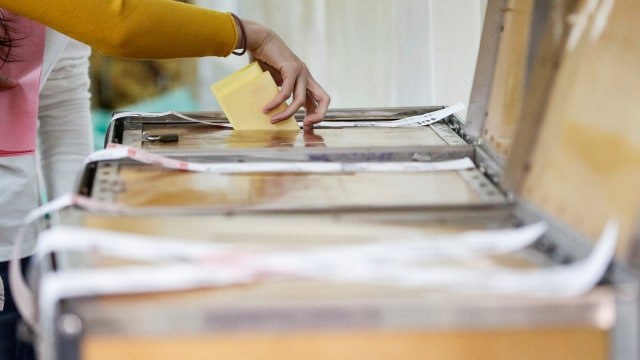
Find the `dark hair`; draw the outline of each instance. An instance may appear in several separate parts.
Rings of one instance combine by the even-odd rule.
[[[6,62],[12,61],[11,51],[14,46],[15,45],[11,36],[10,35],[10,25],[8,20],[4,17],[4,13],[0,10],[0,68],[2,68]]]

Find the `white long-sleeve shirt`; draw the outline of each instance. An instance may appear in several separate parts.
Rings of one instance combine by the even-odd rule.
[[[48,198],[52,199],[72,190],[72,186],[85,158],[93,149],[92,126],[90,116],[89,78],[88,73],[90,48],[51,29],[47,29],[44,56],[42,70],[39,108],[38,151],[41,156],[42,171],[45,183],[38,187],[35,155],[29,155],[10,157],[0,157],[0,261],[10,260],[14,240],[21,223],[27,213],[39,205],[42,191],[46,191]],[[31,232],[28,240],[23,246],[22,256],[31,253],[35,234]]]

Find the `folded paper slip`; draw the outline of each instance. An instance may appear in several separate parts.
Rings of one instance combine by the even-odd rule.
[[[299,126],[294,117],[272,124],[269,120],[274,114],[285,110],[286,104],[282,104],[277,108],[266,114],[263,111],[264,106],[278,94],[278,87],[268,71],[263,71],[257,62],[253,62],[240,70],[212,85],[211,90],[220,104],[229,121],[235,130],[299,130]]]

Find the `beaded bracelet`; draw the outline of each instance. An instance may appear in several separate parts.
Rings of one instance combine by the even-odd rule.
[[[230,13],[237,23],[240,29],[241,33],[242,45],[242,49],[238,51],[239,50],[236,50],[232,51],[232,54],[240,56],[245,54],[247,50],[247,39],[246,30],[243,23],[239,17],[233,13]]]

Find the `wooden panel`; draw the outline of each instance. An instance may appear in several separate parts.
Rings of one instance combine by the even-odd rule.
[[[497,360],[531,360],[552,359],[575,360],[608,360],[608,336],[605,332],[587,328],[568,328],[544,329],[519,330],[509,329],[495,331],[403,332],[335,332],[277,334],[250,334],[218,336],[156,337],[139,338],[133,337],[97,337],[89,336],[82,342],[81,359],[86,360],[141,360],[148,359],[159,360],[234,359],[382,359]]]
[[[569,31],[569,26],[565,20],[574,10],[577,0],[566,0],[549,3],[544,0],[536,1],[533,23],[538,33],[532,33],[531,41],[536,43],[529,71],[529,80],[526,86],[526,97],[523,101],[519,122],[514,139],[517,146],[512,147],[508,157],[500,183],[503,189],[510,192],[519,192],[521,185],[529,169],[533,150],[539,136],[541,120],[549,101],[550,95],[558,69],[559,56],[563,51]]]
[[[597,238],[606,221],[612,218],[620,219],[622,227],[619,255],[626,257],[629,248],[632,228],[636,220],[640,196],[640,133],[640,123],[637,119],[640,88],[640,44],[637,37],[640,25],[635,16],[640,13],[640,2],[633,0],[619,0],[614,2],[604,1],[598,2],[595,11],[589,11],[590,2],[583,0],[572,18],[574,25],[568,35],[567,45],[559,60],[559,68],[552,85],[548,105],[543,111],[540,135],[529,164],[529,171],[521,189],[523,197],[592,238]],[[609,14],[608,5],[613,5]],[[578,19],[585,19],[584,25]],[[570,46],[575,39],[575,46]]]
[[[512,145],[521,110],[526,76],[526,72],[529,47],[529,33],[534,1],[528,0],[510,0],[504,10],[504,29],[500,40],[499,51],[495,66],[495,70],[482,137],[489,143],[491,147],[504,157],[508,156]]]

